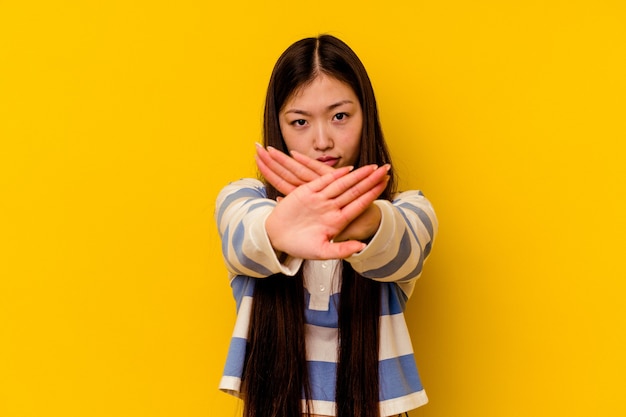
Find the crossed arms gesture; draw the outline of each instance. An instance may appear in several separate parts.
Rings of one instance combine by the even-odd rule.
[[[349,167],[333,168],[323,163],[296,152],[290,157],[276,149],[257,146],[256,162],[261,173],[269,183],[286,197],[278,199],[278,203],[266,220],[265,228],[271,243],[275,251],[304,259],[341,259],[346,258],[364,249],[366,245],[361,241],[370,238],[380,226],[381,212],[373,203],[387,186],[389,165],[382,166],[370,165],[353,170]]]

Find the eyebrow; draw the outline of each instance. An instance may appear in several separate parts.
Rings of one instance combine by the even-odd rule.
[[[328,111],[332,110],[345,104],[352,104],[353,102],[352,100],[346,99],[330,105],[325,109]],[[296,109],[290,109],[285,112],[285,114],[291,113],[300,114],[307,116],[311,116],[311,113],[304,110]]]

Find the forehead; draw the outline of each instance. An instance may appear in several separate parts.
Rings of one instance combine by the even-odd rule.
[[[310,82],[297,87],[288,98],[285,102],[284,107],[290,107],[296,105],[316,105],[314,104],[327,105],[335,102],[348,100],[359,104],[356,94],[351,86],[333,77],[322,74],[317,76]]]

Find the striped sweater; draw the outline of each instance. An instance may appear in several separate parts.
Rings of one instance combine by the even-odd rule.
[[[216,204],[216,218],[222,244],[222,250],[237,308],[237,318],[219,389],[239,397],[255,280],[280,272],[291,277],[302,267],[305,283],[305,306],[307,359],[311,383],[313,414],[335,416],[334,392],[338,354],[338,301],[341,288],[341,260],[312,261],[289,257],[278,260],[265,231],[264,224],[276,203],[266,198],[264,185],[256,179],[243,179],[227,185],[218,196]],[[381,416],[396,415],[423,405],[428,401],[417,371],[410,338],[403,313],[407,301],[422,270],[423,264],[429,253],[438,227],[437,219],[430,203],[420,191],[408,191],[396,195],[393,202],[382,200],[374,201],[382,212],[381,225],[364,250],[346,259],[356,271],[365,277],[382,282],[379,359],[379,400]]]

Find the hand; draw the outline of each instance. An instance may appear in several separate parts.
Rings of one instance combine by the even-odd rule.
[[[343,167],[323,175],[312,181],[303,184],[295,188],[283,199],[279,202],[267,219],[265,225],[268,236],[275,250],[286,253],[292,256],[307,259],[343,259],[363,249],[366,245],[353,239],[342,242],[334,242],[335,237],[366,210],[385,188],[387,183],[389,166],[378,167],[371,165],[352,171],[350,167]]]
[[[294,151],[292,151],[292,158],[281,152],[269,146],[267,150],[257,143],[257,152],[256,161],[260,171],[267,181],[271,184],[280,192],[287,195],[299,186],[312,181],[325,174],[333,172],[335,169],[321,162]],[[334,237],[335,242],[350,240],[365,240],[373,236],[378,229],[381,218],[381,212],[374,204],[370,204],[367,208],[340,232]],[[280,196],[278,201],[282,200]]]
[[[285,195],[289,194],[297,187],[314,180],[325,174],[332,173],[335,169],[321,162],[301,154],[295,151],[291,152],[292,158],[272,147],[264,148],[257,143],[257,149],[256,162],[259,169],[264,178],[280,192]]]

